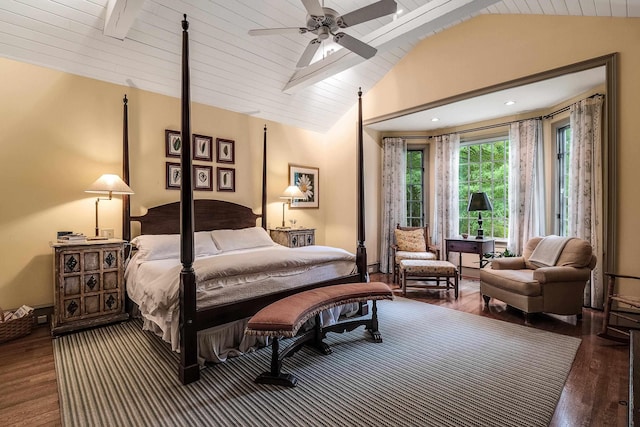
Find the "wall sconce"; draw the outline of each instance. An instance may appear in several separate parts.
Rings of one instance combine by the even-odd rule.
[[[469,212],[474,211],[478,211],[478,227],[476,239],[482,239],[485,237],[483,235],[481,211],[492,211],[492,205],[486,193],[484,192],[477,192],[472,194],[469,201],[468,210]]]
[[[293,185],[292,186],[288,186],[280,197],[282,199],[287,199],[283,202],[282,213],[282,226],[276,229],[287,229],[291,227],[285,227],[285,205],[291,203],[293,199],[303,199],[306,197],[297,186]]]
[[[112,174],[104,174],[93,183],[85,192],[90,193],[108,194],[108,198],[97,198],[95,204],[95,237],[89,239],[102,239],[99,235],[98,208],[100,200],[111,200],[113,194],[129,195],[134,193],[131,189],[118,175]]]

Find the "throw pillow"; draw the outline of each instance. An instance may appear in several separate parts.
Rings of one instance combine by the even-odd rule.
[[[395,233],[396,243],[400,251],[419,252],[426,252],[426,245],[424,233],[423,229],[409,230],[405,230],[395,229],[394,231]]]

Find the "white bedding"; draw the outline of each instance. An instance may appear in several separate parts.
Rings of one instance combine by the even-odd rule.
[[[298,248],[292,248],[276,245],[271,246],[225,252],[215,255],[196,258],[194,263],[197,285],[197,308],[203,308],[245,299],[351,274],[356,272],[355,255],[341,249],[322,246],[309,246]],[[128,263],[125,274],[127,294],[136,303],[145,319],[145,329],[152,329],[170,343],[174,352],[179,350],[179,305],[178,301],[180,264],[179,259],[145,260],[136,254]],[[200,356],[208,360],[221,361],[228,356],[247,351],[261,343],[251,342],[235,342],[242,338],[230,339],[239,349],[234,350],[225,345],[223,350],[213,350],[199,349]],[[235,335],[244,330],[246,319],[237,323],[215,327],[210,330],[199,332],[199,346],[203,347],[203,341],[211,341],[211,333],[221,336],[223,330],[235,331]],[[324,314],[323,323],[333,323],[342,311],[335,311]],[[353,305],[346,310],[354,311]],[[221,341],[229,341],[228,337]]]

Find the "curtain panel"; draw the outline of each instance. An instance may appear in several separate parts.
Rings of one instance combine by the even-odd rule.
[[[585,289],[584,306],[602,309],[604,304],[605,284],[602,268],[604,249],[602,245],[604,229],[602,221],[603,215],[602,148],[602,121],[604,96],[598,95],[580,101],[570,106],[570,125],[572,133],[570,144],[568,215],[568,235],[584,239],[590,242],[598,261],[596,266],[592,272],[590,283]]]
[[[545,234],[545,218],[543,154],[542,147],[543,142],[542,119],[534,119],[511,123],[509,133],[509,168],[508,201],[509,209],[508,250],[520,255],[526,242],[531,238]]]
[[[445,238],[459,235],[459,173],[460,139],[459,134],[449,134],[434,137],[435,153],[435,182],[434,217],[431,228],[432,232],[432,243],[440,248],[440,253],[445,255]]]
[[[389,259],[390,253],[390,247],[394,242],[394,230],[397,224],[406,225],[406,163],[407,145],[406,140],[399,138],[383,138],[382,186],[383,196],[380,248],[380,271],[384,273],[390,273],[393,266]]]

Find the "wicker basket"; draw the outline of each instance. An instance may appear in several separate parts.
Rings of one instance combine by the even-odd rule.
[[[4,321],[4,312],[0,306],[0,343],[24,336],[25,336],[31,333],[33,325],[33,312],[21,318]]]

